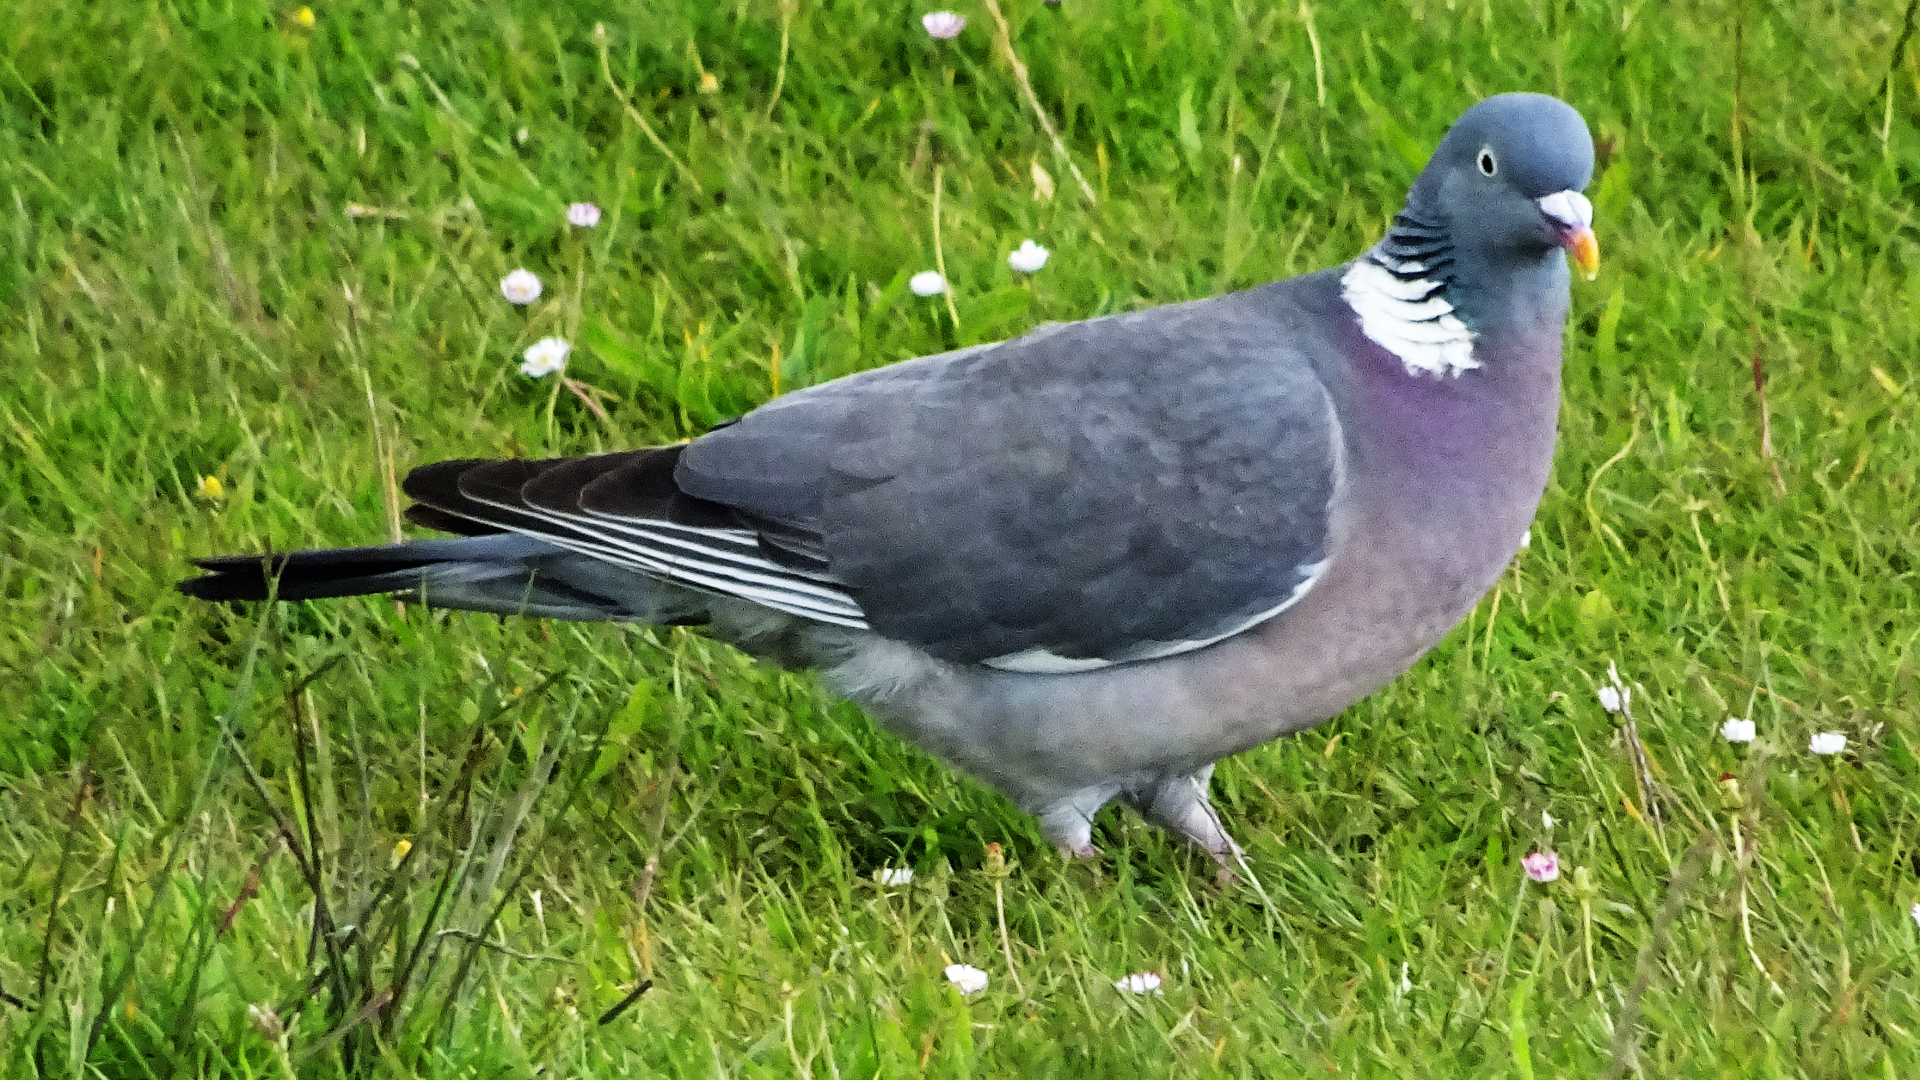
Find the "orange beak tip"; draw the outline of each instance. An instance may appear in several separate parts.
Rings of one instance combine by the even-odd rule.
[[[1590,227],[1583,227],[1571,234],[1566,241],[1566,246],[1575,262],[1585,274],[1587,280],[1594,280],[1597,276],[1599,265],[1599,248],[1596,235]]]

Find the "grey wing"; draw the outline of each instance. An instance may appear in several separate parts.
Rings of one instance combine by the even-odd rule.
[[[1308,590],[1326,558],[1329,506],[1339,479],[1339,430],[1325,389],[1298,347],[1290,347],[1276,322],[1229,297],[1063,326],[1013,341],[901,364],[786,397],[692,443],[676,464],[674,482],[690,495],[734,508],[783,562],[830,577],[854,599],[871,629],[947,659],[1029,671],[1074,671],[1183,652],[1229,636],[1278,613]]]

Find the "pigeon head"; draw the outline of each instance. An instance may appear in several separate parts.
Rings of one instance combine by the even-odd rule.
[[[1581,193],[1591,179],[1594,160],[1593,142],[1579,112],[1551,96],[1515,92],[1490,98],[1469,109],[1450,129],[1411,192],[1407,210],[1420,218],[1438,217],[1447,227],[1456,248],[1479,249],[1461,255],[1537,259],[1556,248],[1567,248],[1590,277],[1597,270],[1598,250],[1591,228],[1591,205]]]
[[[1482,367],[1483,338],[1511,333],[1559,338],[1567,306],[1567,268],[1557,249],[1565,248],[1590,277],[1598,268],[1598,245],[1591,227],[1592,206],[1581,192],[1591,178],[1594,157],[1591,137],[1581,116],[1567,104],[1542,94],[1516,93],[1487,98],[1460,117],[1442,140],[1385,236],[1342,275],[1342,291],[1367,336],[1398,358],[1410,373],[1452,377]]]

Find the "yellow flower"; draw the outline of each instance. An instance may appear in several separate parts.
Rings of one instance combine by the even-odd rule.
[[[397,867],[411,850],[412,846],[410,840],[403,838],[395,843],[393,850],[393,865]]]
[[[197,487],[197,494],[202,498],[208,500],[218,500],[224,498],[224,488],[222,482],[215,476],[209,475],[200,477]]]
[[[309,6],[300,6],[293,15],[294,22],[303,29],[310,29],[315,25],[316,19],[315,14]]]
[[[720,88],[719,78],[710,72],[701,71],[698,92],[702,94],[711,94],[717,92]]]

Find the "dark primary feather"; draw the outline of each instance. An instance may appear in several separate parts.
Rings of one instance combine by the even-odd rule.
[[[740,597],[803,616],[849,626],[864,626],[858,607],[826,574],[770,557],[748,519],[725,506],[689,496],[674,485],[674,463],[684,449],[682,445],[573,458],[538,461],[457,462],[416,470],[403,485],[407,492],[437,513],[457,515],[539,537],[563,548],[694,588]]]

